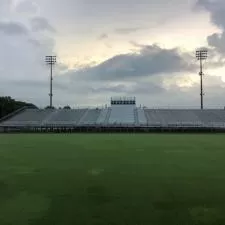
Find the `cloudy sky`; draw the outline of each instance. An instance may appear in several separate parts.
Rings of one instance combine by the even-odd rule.
[[[49,69],[45,64],[44,59],[45,55],[57,55],[58,62],[54,69],[54,105],[59,106],[70,105],[74,107],[81,106],[99,106],[109,103],[110,96],[136,96],[138,105],[142,104],[151,107],[199,107],[200,98],[198,68],[198,62],[195,58],[195,50],[200,47],[207,47],[210,56],[204,64],[205,74],[204,80],[205,94],[205,107],[210,108],[225,107],[225,101],[225,0],[219,0],[81,0],[0,0],[0,96],[11,96],[17,99],[31,102],[42,107],[48,105],[49,99]]]

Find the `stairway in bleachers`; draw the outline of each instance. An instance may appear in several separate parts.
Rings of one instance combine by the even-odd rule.
[[[136,108],[133,110],[134,114],[135,125],[139,125],[138,113]]]
[[[146,125],[147,124],[147,120],[144,109],[140,108],[137,108],[138,120],[139,125]]]
[[[111,108],[108,108],[108,109],[105,119],[104,124],[108,124],[109,123],[109,119],[111,114]]]
[[[134,106],[132,105],[113,105],[111,109],[111,113],[109,119],[109,124],[126,124],[128,125],[135,124],[134,111]]]
[[[108,112],[109,109],[107,108],[103,109],[100,111],[100,112],[99,116],[97,120],[97,124],[105,124],[106,119]]]

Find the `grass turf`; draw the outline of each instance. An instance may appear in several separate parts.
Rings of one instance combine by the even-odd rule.
[[[137,134],[70,134],[51,135],[23,134],[19,135],[0,135],[0,225],[119,225],[221,225],[225,223],[225,135],[211,135]]]

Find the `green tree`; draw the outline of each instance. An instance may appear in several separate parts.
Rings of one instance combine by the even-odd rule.
[[[69,106],[65,106],[64,109],[71,109],[71,107]]]

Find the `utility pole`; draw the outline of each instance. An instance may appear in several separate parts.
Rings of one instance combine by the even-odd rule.
[[[53,93],[53,86],[52,88],[53,84],[53,65],[55,65],[56,61],[56,56],[46,56],[45,59],[46,64],[49,65],[50,65],[50,94],[49,92],[50,100],[50,106],[52,109],[53,105],[52,103]]]
[[[202,111],[204,107],[203,102],[203,98],[204,94],[203,89],[203,74],[204,76],[203,69],[203,60],[206,60],[207,59],[207,55],[208,51],[205,49],[199,49],[201,50],[197,50],[196,53],[196,57],[200,62],[200,73],[199,71],[200,79],[200,88],[201,104],[201,109]]]

